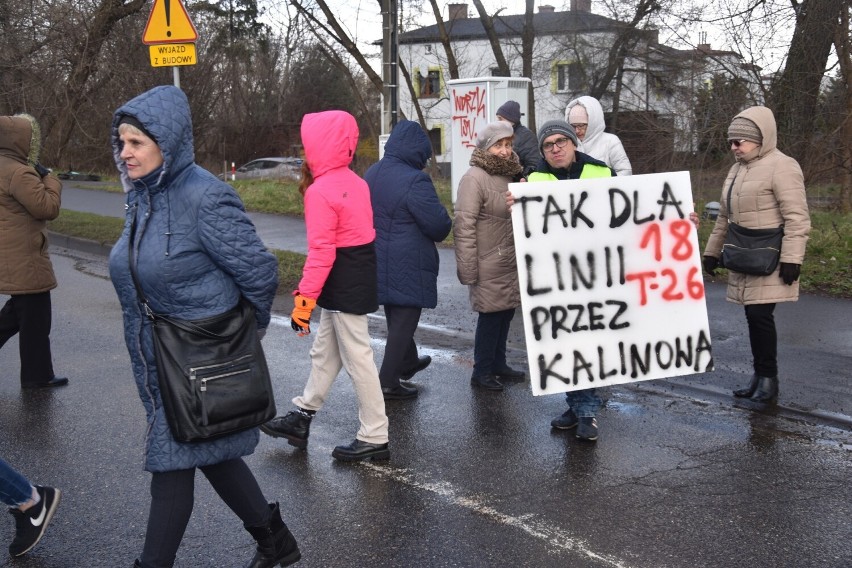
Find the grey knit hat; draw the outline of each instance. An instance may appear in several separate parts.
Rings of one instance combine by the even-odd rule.
[[[735,117],[732,121],[728,129],[728,140],[738,140],[742,139],[754,142],[758,144],[762,144],[762,133],[758,126],[752,120],[742,117]]]
[[[476,146],[482,150],[486,150],[502,139],[511,137],[515,134],[512,125],[506,122],[500,121],[496,121],[488,124],[477,133]]]
[[[569,123],[563,120],[559,119],[548,121],[541,126],[538,132],[538,139],[539,149],[543,152],[542,147],[545,139],[555,134],[563,134],[573,141],[575,147],[579,146],[579,142],[576,133]]]

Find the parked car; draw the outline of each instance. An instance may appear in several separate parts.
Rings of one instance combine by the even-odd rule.
[[[84,173],[73,171],[67,171],[56,174],[60,180],[87,181],[100,181],[101,177],[96,174],[92,174]]]
[[[302,159],[291,157],[267,157],[250,161],[236,169],[234,176],[236,180],[249,179],[283,179],[296,180],[300,179],[301,171]],[[230,173],[226,175],[225,179],[231,179]]]

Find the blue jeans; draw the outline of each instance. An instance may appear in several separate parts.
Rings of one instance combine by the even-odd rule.
[[[0,459],[0,501],[9,506],[13,507],[17,507],[31,500],[33,488],[29,481],[14,469],[4,460]]]
[[[506,358],[506,347],[510,325],[515,313],[515,308],[496,312],[479,312],[475,334],[473,377],[478,377],[493,374],[497,371],[503,370],[507,367]]]
[[[596,388],[574,391],[566,392],[566,401],[568,405],[578,417],[594,417],[603,404],[602,398],[599,395]]]

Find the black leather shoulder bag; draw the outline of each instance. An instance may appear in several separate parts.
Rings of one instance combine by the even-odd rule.
[[[134,249],[135,218],[131,226],[129,241],[130,272],[145,314],[152,322],[158,382],[168,423],[175,439],[181,442],[195,442],[209,440],[258,426],[274,417],[276,410],[268,366],[257,332],[255,310],[252,304],[242,297],[236,307],[222,314],[199,320],[183,320],[152,311],[140,285],[136,272]]]
[[[720,263],[722,267],[737,272],[753,275],[769,275],[775,271],[780,257],[781,247],[784,234],[784,224],[777,228],[767,229],[749,229],[731,221],[731,196],[736,175],[730,185],[726,202],[728,210],[728,223],[725,241],[723,245]]]

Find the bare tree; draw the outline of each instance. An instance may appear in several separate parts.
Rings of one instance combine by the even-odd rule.
[[[480,0],[472,0],[476,8],[481,22],[492,49],[495,59],[496,67],[498,75],[507,77],[511,75],[511,71],[505,57],[498,37],[493,24],[493,16],[489,15]],[[499,16],[499,13],[505,8],[502,8],[496,12],[495,16]]]
[[[647,23],[650,17],[659,11],[661,6],[659,0],[640,0],[635,6],[635,10],[630,21],[624,24],[615,38],[608,52],[604,69],[590,86],[589,95],[600,100],[609,91],[612,81],[623,69],[626,58],[636,53],[636,48],[643,36],[640,32],[642,25]]]
[[[834,43],[839,63],[839,75],[844,84],[843,95],[845,112],[837,130],[840,143],[838,153],[841,175],[839,202],[841,209],[847,213],[852,211],[852,36],[850,24],[850,12],[852,12],[852,7],[848,4],[841,9],[840,22],[836,29]]]
[[[325,0],[315,0],[326,19],[326,23],[321,22],[312,11],[308,9],[305,2],[298,0],[291,0],[291,4],[309,19],[317,27],[311,30],[316,34],[320,32],[325,33],[349,53],[372,83],[377,92],[381,93],[384,86],[382,79],[375,71],[359,48],[340,23],[334,13]]]
[[[62,162],[61,157],[72,136],[75,126],[83,117],[78,113],[89,106],[83,104],[87,97],[87,82],[95,72],[103,44],[107,39],[116,23],[139,12],[145,4],[145,0],[132,0],[126,3],[121,0],[102,0],[96,9],[89,23],[85,37],[74,48],[71,71],[66,80],[59,90],[58,99],[61,103],[55,114],[45,117],[42,122],[45,140],[46,157],[55,162]]]
[[[440,40],[445,52],[449,74],[451,79],[459,79],[459,68],[445,24],[442,17],[440,8],[435,0],[430,0],[430,2],[439,32]],[[416,100],[416,96],[412,95],[412,100]]]
[[[778,126],[779,143],[783,145],[792,156],[803,162],[813,133],[812,123],[813,111],[817,105],[822,81],[826,73],[826,65],[841,17],[844,0],[793,0],[792,4],[796,14],[796,24],[783,72],[773,81],[768,102],[774,110]]]

